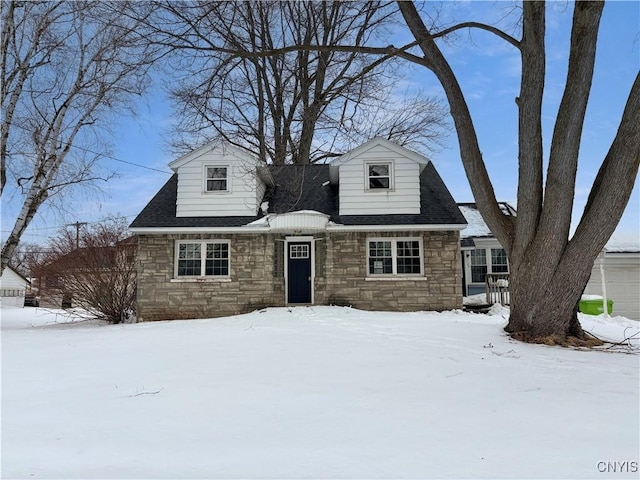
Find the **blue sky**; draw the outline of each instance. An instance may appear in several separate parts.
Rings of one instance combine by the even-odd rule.
[[[118,176],[102,186],[103,192],[92,190],[68,196],[66,209],[48,209],[37,216],[23,238],[26,242],[43,243],[63,225],[75,222],[93,222],[109,214],[123,215],[132,220],[170,176],[167,164],[175,158],[168,145],[171,122],[171,108],[159,87],[138,102],[138,114],[134,117],[113,119],[113,159],[103,161],[105,167],[117,172]],[[519,56],[516,50],[489,34],[476,31],[470,36],[463,34],[456,45],[447,46],[445,50],[465,93],[477,130],[481,149],[499,200],[515,202],[517,187],[517,113],[515,102],[519,87]],[[581,147],[574,213],[575,224],[582,211],[594,178],[615,134],[625,101],[640,64],[640,1],[614,1],[606,4],[601,24],[595,74]],[[543,134],[547,153],[556,111],[562,95],[566,70],[572,10],[571,3],[555,2],[549,5],[547,23],[547,77],[545,91]],[[442,151],[428,154],[456,200],[460,202],[473,200],[459,157],[455,134],[453,128]],[[504,16],[511,7],[511,2],[463,2],[447,5],[457,19],[491,20],[487,15]],[[635,189],[615,236],[640,242],[640,189],[637,178]],[[408,85],[436,95],[443,94],[434,76],[426,69],[414,68],[405,79]],[[2,200],[2,237],[12,226],[18,206]],[[409,41],[409,36],[401,31],[398,36]],[[148,168],[135,167],[126,162],[142,165]]]

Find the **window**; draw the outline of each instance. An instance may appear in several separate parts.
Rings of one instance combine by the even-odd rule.
[[[377,239],[368,241],[368,274],[373,275],[418,275],[422,273],[422,261],[421,240],[395,239]]]
[[[397,241],[397,274],[421,274],[421,269],[420,250],[418,241]]]
[[[392,243],[391,241],[369,241],[369,274],[393,274],[393,266]]]
[[[304,259],[309,258],[309,245],[305,244],[299,245],[294,244],[289,246],[290,250],[289,258],[294,259]]]
[[[205,191],[208,192],[224,191],[228,191],[228,168],[225,166],[206,166],[205,169],[206,178],[205,179]]]
[[[274,251],[273,258],[274,262],[273,277],[284,277],[284,247],[285,245],[284,240],[278,240],[280,239],[274,241]]]
[[[509,273],[507,256],[505,250],[501,248],[482,248],[473,250],[470,253],[471,267],[471,281],[474,283],[484,283],[486,275],[489,273]],[[488,258],[490,258],[490,262],[488,262]]]
[[[177,242],[176,277],[201,277],[205,276],[222,277],[229,277],[229,241],[205,241],[201,242]]]
[[[392,163],[377,163],[375,164],[366,164],[367,188],[372,190],[377,189],[392,189]]]
[[[471,257],[471,267],[472,283],[480,283],[484,282],[487,272],[486,249],[477,249],[470,252]]]
[[[491,248],[491,265],[492,273],[508,273],[508,265],[506,253],[504,249],[500,248]]]

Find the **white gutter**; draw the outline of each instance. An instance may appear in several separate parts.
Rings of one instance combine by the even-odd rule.
[[[267,226],[251,227],[245,226],[240,226],[236,227],[139,227],[129,228],[129,231],[136,234],[178,234],[183,233],[187,234],[196,233],[253,233],[257,232],[268,233],[272,230]]]
[[[425,225],[421,224],[417,225],[413,224],[397,225],[327,225],[327,231],[389,231],[387,232],[412,230],[415,231],[425,231],[462,230],[468,225],[464,224],[439,224]]]
[[[327,231],[340,232],[369,232],[373,231],[380,232],[406,232],[407,230],[411,230],[421,232],[429,232],[447,230],[463,230],[467,225],[446,224],[448,225],[414,225],[408,224],[406,225],[327,225]]]
[[[276,232],[268,226],[239,226],[237,227],[136,227],[128,229],[133,233],[138,234],[170,234],[213,233],[227,234],[234,233],[240,234],[263,233],[281,233],[281,231]],[[332,225],[330,224],[326,226],[326,231],[346,232],[369,231],[387,232],[408,231],[432,231],[455,230],[459,231],[465,228],[467,224],[444,224],[422,225],[409,224],[403,225]]]

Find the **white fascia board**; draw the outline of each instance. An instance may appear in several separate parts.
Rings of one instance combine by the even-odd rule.
[[[636,259],[640,258],[640,252],[634,251],[618,251],[620,252],[612,251],[607,251],[605,255],[605,259]]]
[[[236,233],[245,234],[256,233],[267,233],[271,231],[268,226],[253,227],[241,226],[236,227],[136,227],[128,229],[135,234],[181,234],[204,233],[214,233],[227,234]]]
[[[258,159],[247,152],[224,141],[220,140],[214,140],[190,152],[185,154],[169,163],[169,167],[175,172],[177,172],[178,168],[210,152],[218,149],[235,157],[240,160],[244,160],[250,163],[259,164]]]
[[[388,232],[399,231],[440,231],[455,230],[459,231],[465,228],[467,224],[443,224],[423,225],[408,224],[404,225],[327,225],[326,230],[329,231],[384,231]]]
[[[383,146],[390,150],[399,156],[405,157],[419,164],[425,165],[429,163],[430,159],[419,153],[408,149],[384,138],[380,137],[376,137],[333,160],[330,165],[337,167],[365,153],[369,150],[377,146]]]
[[[214,233],[229,234],[234,233],[238,234],[263,233],[268,233],[274,231],[268,226],[251,227],[243,226],[237,227],[136,227],[128,229],[135,234],[178,234],[201,233]],[[459,231],[465,228],[466,224],[449,224],[415,225],[408,224],[404,225],[326,225],[326,231],[378,231],[383,232],[406,231]]]

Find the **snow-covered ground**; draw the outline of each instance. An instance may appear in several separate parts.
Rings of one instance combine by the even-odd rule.
[[[109,326],[93,322],[70,323],[62,312],[7,307],[2,310],[2,478],[129,479],[190,478],[639,478],[639,355],[618,352],[580,351],[514,342],[501,332],[508,312],[494,307],[491,316],[458,312],[382,313],[335,307],[274,308],[230,318]],[[638,333],[639,323],[628,319],[580,316],[585,328],[597,335],[618,341]]]

